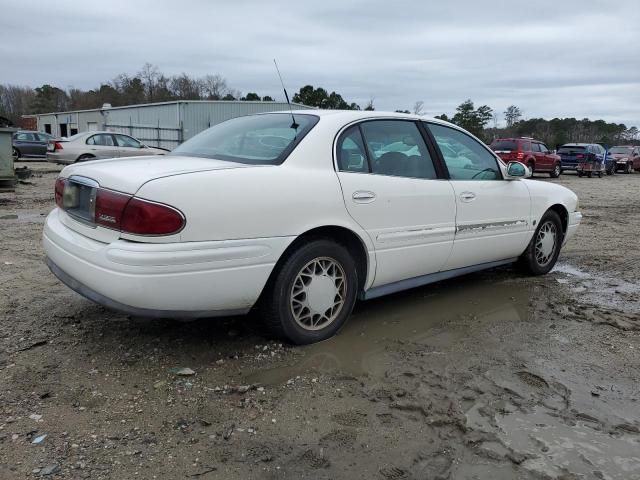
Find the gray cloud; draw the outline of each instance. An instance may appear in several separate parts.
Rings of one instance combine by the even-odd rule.
[[[243,91],[253,91],[283,98],[271,59],[276,56],[291,93],[307,83],[338,91],[347,99],[364,105],[373,97],[377,109],[410,108],[416,100],[423,100],[428,114],[451,113],[466,97],[502,112],[510,103],[520,106],[527,117],[587,117],[640,126],[640,11],[635,0],[583,2],[577,0],[522,2],[492,0],[435,2],[415,1],[347,1],[325,0],[321,2],[238,0],[229,3],[200,0],[112,1],[104,3],[57,0],[54,7],[43,8],[42,2],[23,0],[3,4],[0,28],[6,41],[0,44],[0,83],[39,85],[49,83],[64,87],[92,88],[122,72],[134,73],[146,62],[156,63],[165,74],[187,73],[191,75],[219,73],[227,77],[230,85]]]

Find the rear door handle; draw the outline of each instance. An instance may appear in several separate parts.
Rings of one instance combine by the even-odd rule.
[[[376,197],[375,193],[370,191],[357,191],[353,193],[352,198],[354,202],[361,203],[369,203],[374,201]]]
[[[473,201],[476,197],[476,195],[472,192],[462,192],[459,197],[460,197],[461,201],[465,202],[469,202]]]

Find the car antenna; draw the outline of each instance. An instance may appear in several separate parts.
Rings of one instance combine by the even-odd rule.
[[[300,126],[296,123],[295,119],[289,98],[280,72],[275,58],[274,57],[273,61],[279,77],[284,93],[287,103],[289,107],[293,122],[291,126],[291,128],[298,130],[296,129]]]

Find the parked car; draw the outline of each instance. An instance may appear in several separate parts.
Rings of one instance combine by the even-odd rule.
[[[569,143],[561,146],[558,150],[561,160],[563,170],[576,170],[579,176],[585,175],[590,176],[597,174],[601,177],[603,172],[610,176],[615,173],[616,167],[615,161],[612,155],[607,152],[604,147],[598,144],[580,143]]]
[[[633,173],[633,170],[640,171],[640,146],[614,146],[609,151],[615,160],[616,162],[616,169],[628,174]]]
[[[542,172],[549,173],[550,177],[555,178],[559,177],[562,171],[560,157],[550,150],[544,143],[528,137],[521,137],[519,138],[508,138],[496,139],[491,143],[490,148],[502,159],[506,162],[513,161],[517,161],[526,165],[535,173]]]
[[[21,158],[45,157],[47,152],[47,145],[49,141],[54,138],[53,136],[43,132],[22,130],[14,133],[12,137],[12,153],[14,160]]]
[[[80,133],[65,139],[58,139],[49,141],[46,158],[50,163],[69,164],[97,159],[124,157],[158,155],[165,155],[169,150],[151,147],[128,135],[103,131],[93,131]]]
[[[546,274],[553,268],[561,248],[575,232],[581,219],[575,193],[559,185],[525,180],[529,170],[518,162],[503,163],[485,144],[460,128],[443,121],[398,113],[320,110],[309,113],[268,113],[237,118],[215,125],[179,146],[167,156],[144,159],[117,159],[66,166],[55,183],[56,207],[46,219],[43,238],[49,268],[63,283],[88,298],[107,307],[142,316],[183,318],[243,314],[254,308],[276,335],[298,344],[316,342],[334,335],[347,319],[357,298],[368,299],[488,268],[517,262],[532,275]]]

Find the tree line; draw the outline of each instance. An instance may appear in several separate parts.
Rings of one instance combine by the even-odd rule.
[[[193,77],[183,73],[178,75],[168,76],[161,72],[157,66],[147,63],[134,75],[123,73],[93,89],[85,90],[72,87],[64,89],[48,84],[33,88],[27,86],[7,85],[0,84],[0,115],[17,125],[22,115],[98,108],[106,103],[117,106],[180,100],[232,100],[255,101],[275,101],[270,95],[262,96],[255,92],[243,93],[239,90],[231,87],[223,76],[215,73],[201,77]],[[339,94],[335,92],[330,93],[322,87],[315,88],[311,85],[305,85],[293,97],[293,101],[325,109],[362,109],[357,103],[347,101]],[[373,110],[373,98],[364,109]]]
[[[489,144],[494,138],[517,137],[525,136],[541,140],[551,148],[570,142],[583,142],[587,143],[596,142],[611,145],[625,143],[640,144],[638,128],[634,126],[628,127],[624,124],[610,123],[603,120],[597,120],[569,118],[554,118],[550,120],[540,118],[522,119],[523,114],[520,108],[514,105],[509,106],[503,113],[506,126],[498,128],[499,116],[487,104],[476,108],[472,100],[468,99],[458,106],[455,113],[450,117],[444,114],[435,117],[455,124],[469,131]]]
[[[218,74],[211,74],[200,77],[193,77],[184,73],[167,77],[157,66],[147,63],[134,75],[123,73],[93,89],[85,90],[72,87],[65,89],[46,84],[34,89],[28,86],[0,85],[0,117],[4,117],[17,126],[22,115],[62,111],[100,108],[105,103],[118,106],[178,100],[223,100],[274,101],[272,97],[254,92],[243,93],[229,85],[226,79]],[[486,142],[498,137],[531,136],[553,146],[569,142],[600,142],[610,144],[626,142],[640,143],[637,128],[598,120],[567,118],[547,120],[542,118],[523,119],[523,113],[519,107],[511,105],[503,113],[506,126],[500,127],[499,114],[487,105],[477,106],[469,99],[461,103],[450,116],[444,113],[435,117],[454,123],[471,132]],[[339,93],[310,85],[306,85],[293,95],[292,101],[323,109],[375,110],[373,97],[364,106],[348,101]],[[413,107],[413,113],[419,115],[424,113],[425,105],[424,101],[416,101]],[[409,109],[395,111],[409,113]]]

